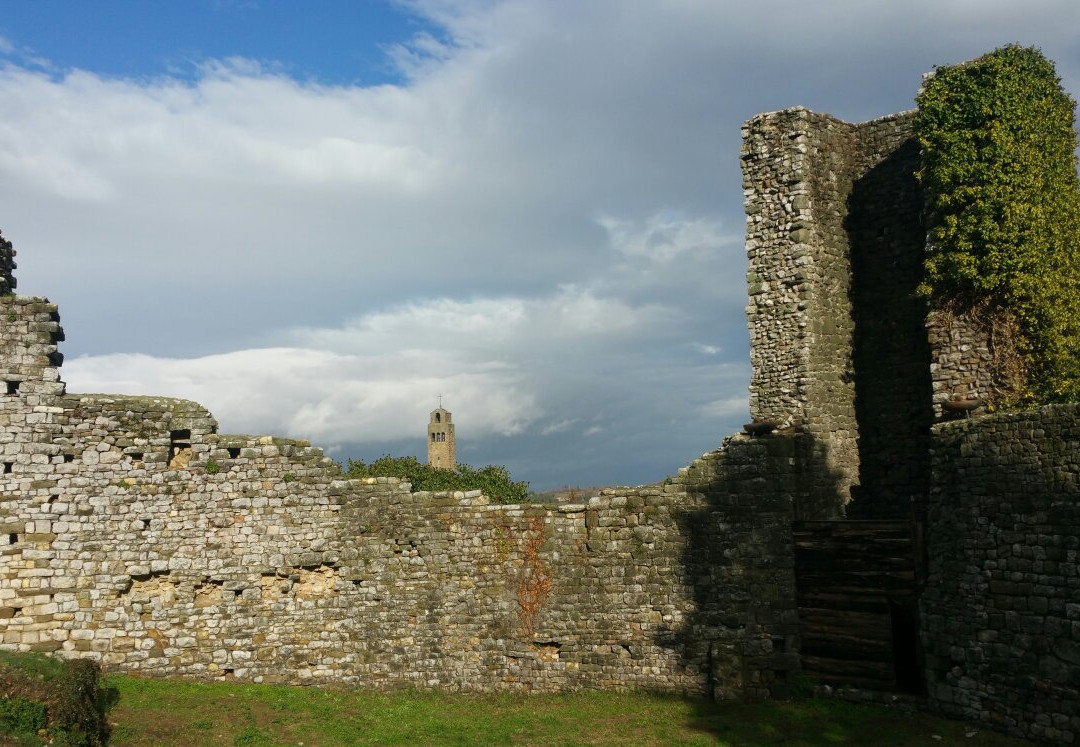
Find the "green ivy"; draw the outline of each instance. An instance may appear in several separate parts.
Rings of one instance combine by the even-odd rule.
[[[1063,90],[1053,64],[1038,49],[1009,45],[963,65],[937,68],[917,98],[916,132],[924,153],[920,178],[928,194],[930,251],[926,260],[926,275],[920,291],[933,305],[963,311],[984,307],[995,317],[1015,322],[1026,381],[1017,398],[1031,402],[1080,401],[1080,192],[1075,159],[1074,101]]]
[[[393,477],[408,478],[414,491],[480,490],[487,496],[501,503],[519,503],[527,501],[529,483],[512,480],[508,471],[504,466],[490,465],[477,469],[465,464],[458,464],[455,470],[435,468],[427,464],[421,464],[416,457],[393,457],[386,455],[368,465],[361,460],[348,460],[347,472],[349,477]]]

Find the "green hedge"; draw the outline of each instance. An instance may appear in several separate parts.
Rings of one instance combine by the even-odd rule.
[[[10,735],[18,737],[25,737],[29,735],[35,735],[40,730],[45,728],[48,722],[48,713],[46,707],[43,703],[19,696],[0,698],[0,735]]]
[[[6,697],[0,697],[0,744],[6,744],[5,735],[20,744],[46,743],[71,747],[100,745],[107,741],[107,725],[104,717],[107,695],[100,685],[100,668],[96,662],[88,660],[62,660],[35,653],[0,652],[0,691],[6,693]]]
[[[477,469],[465,464],[458,464],[455,470],[439,469],[419,462],[416,457],[393,457],[386,455],[368,465],[361,460],[349,460],[347,467],[348,477],[395,477],[406,478],[411,482],[413,491],[481,490],[487,496],[501,503],[519,503],[527,501],[529,483],[513,481],[507,469],[502,466],[490,465]]]
[[[925,155],[920,177],[928,193],[930,247],[921,292],[935,306],[961,312],[975,310],[1016,329],[1016,349],[1025,381],[1015,398],[1030,403],[1080,400],[1080,193],[1075,158],[1074,101],[1063,91],[1053,65],[1038,49],[1009,45],[963,65],[938,68],[919,94],[915,129]]]

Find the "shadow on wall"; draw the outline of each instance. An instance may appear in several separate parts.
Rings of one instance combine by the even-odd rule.
[[[832,518],[840,508],[815,500],[814,489],[832,480],[834,497],[844,476],[828,468],[824,444],[808,433],[776,432],[761,436],[736,435],[727,439],[721,448],[690,465],[684,478],[688,504],[677,520],[685,543],[681,561],[682,583],[688,587],[696,605],[677,630],[667,631],[668,641],[657,641],[680,648],[686,667],[701,667],[709,676],[709,687],[715,700],[790,697],[800,672],[799,635],[792,523],[798,518]],[[818,514],[803,515],[808,505]]]
[[[852,186],[845,225],[851,248],[851,300],[854,319],[853,366],[855,378],[855,411],[859,434],[860,483],[848,512],[850,518],[910,518],[913,508],[917,516],[924,517],[929,484],[929,430],[933,421],[930,347],[925,326],[927,303],[915,293],[924,273],[925,229],[922,224],[923,197],[915,175],[920,159],[918,142],[912,137],[865,172]]]

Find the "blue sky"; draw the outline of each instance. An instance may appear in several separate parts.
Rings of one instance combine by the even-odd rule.
[[[427,415],[441,394],[457,425],[459,458],[472,464],[501,463],[537,488],[657,481],[717,445],[747,419],[748,364],[739,126],[758,112],[798,105],[859,121],[911,107],[922,73],[1013,42],[1040,46],[1056,62],[1067,91],[1080,92],[1080,4],[1072,0],[913,0],[909,2],[718,2],[714,0],[412,0],[408,2],[0,2],[0,229],[19,251],[19,291],[58,302],[67,336],[62,376],[72,390],[170,395],[202,401],[218,416],[222,431],[307,437],[338,459],[424,452]]]
[[[402,82],[402,72],[387,58],[386,47],[406,42],[419,33],[438,34],[438,29],[420,16],[392,3],[368,0],[305,3],[265,0],[191,0],[184,2],[141,0],[86,2],[35,0],[31,2],[8,2],[3,6],[0,36],[16,41],[27,59],[40,58],[59,70],[79,68],[118,78],[168,75],[194,80],[203,61],[237,56],[258,61],[289,76],[328,84],[367,85]]]

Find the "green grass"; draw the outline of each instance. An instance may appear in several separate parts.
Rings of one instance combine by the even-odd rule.
[[[37,653],[19,653],[4,651],[0,651],[0,666],[20,671],[27,675],[40,677],[47,680],[54,680],[60,676],[62,669],[62,660]]]
[[[170,680],[148,680],[114,674],[106,680],[119,698],[109,714],[114,745],[304,745],[399,744],[422,745],[594,745],[617,744],[654,745],[907,745],[912,744],[1005,746],[1025,743],[981,730],[972,738],[965,735],[977,730],[967,724],[876,707],[821,700],[720,705],[694,698],[643,693],[586,693],[534,696],[500,694],[481,696],[409,691],[389,693],[228,683],[209,684]]]

